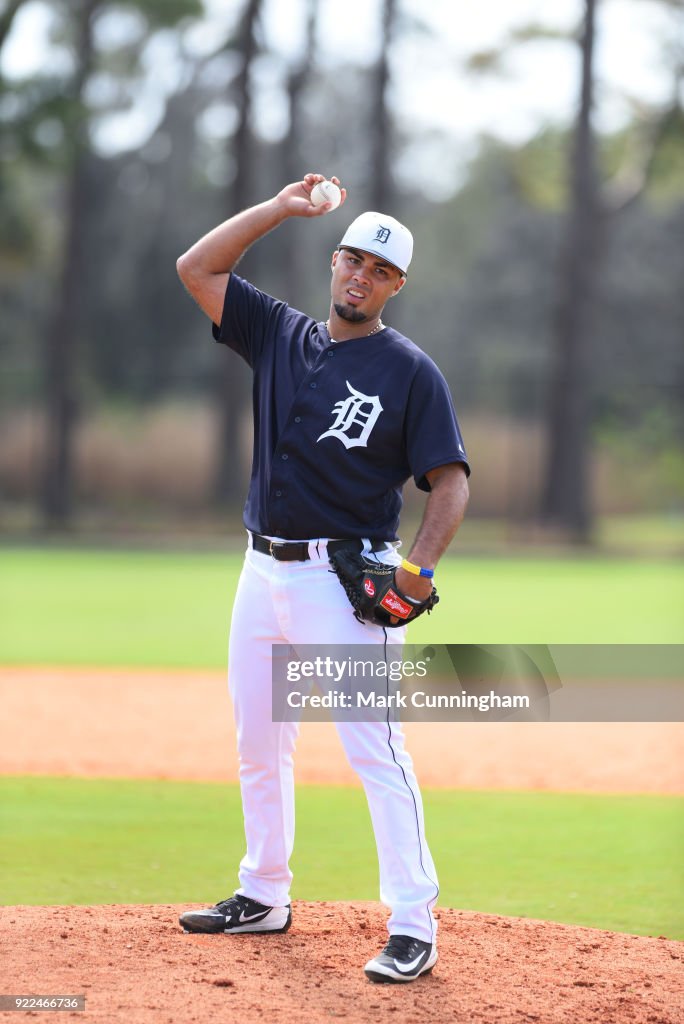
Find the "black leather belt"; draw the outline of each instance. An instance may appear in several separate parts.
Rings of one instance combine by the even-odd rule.
[[[261,535],[251,533],[253,549],[260,553],[267,554],[279,561],[305,561],[310,559],[308,541],[295,542],[283,541],[272,541]],[[326,551],[331,555],[340,550],[348,550],[360,552],[364,549],[364,542],[359,539],[350,539],[348,540],[331,540],[327,542]],[[388,547],[386,542],[371,542],[371,551],[376,552]]]

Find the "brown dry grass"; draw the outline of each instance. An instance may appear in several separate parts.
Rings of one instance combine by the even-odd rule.
[[[210,493],[215,462],[217,423],[215,409],[206,402],[165,402],[153,407],[122,410],[100,408],[83,418],[77,434],[75,457],[78,497],[93,504],[148,503],[180,509],[206,507]],[[540,424],[515,422],[477,414],[463,420],[470,458],[476,471],[472,481],[469,517],[496,517],[514,521],[532,518],[539,503],[543,474],[544,438]],[[634,487],[634,461],[602,448],[597,453],[591,470],[597,509],[599,515],[657,511],[660,494],[671,499],[671,485],[662,466],[650,465],[640,470],[640,487]],[[0,494],[13,501],[29,501],[37,493],[44,446],[44,417],[40,411],[22,410],[7,414],[0,424]],[[235,444],[236,471],[241,472],[246,491],[251,443],[251,426],[247,415]],[[422,495],[407,487],[407,512],[410,517],[422,502]]]

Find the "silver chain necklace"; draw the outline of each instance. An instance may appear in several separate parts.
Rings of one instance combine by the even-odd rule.
[[[382,321],[383,320],[379,320],[375,328],[369,332],[367,336],[370,336],[385,328],[385,326]],[[325,323],[326,329],[330,336],[329,319]]]

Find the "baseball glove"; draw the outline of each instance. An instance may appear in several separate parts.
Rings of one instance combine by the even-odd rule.
[[[419,601],[404,594],[396,587],[395,576],[397,566],[371,560],[359,553],[342,549],[334,553],[329,560],[348,597],[357,620],[388,627],[397,627],[406,624],[425,612],[430,612],[439,600],[435,587],[426,599]]]

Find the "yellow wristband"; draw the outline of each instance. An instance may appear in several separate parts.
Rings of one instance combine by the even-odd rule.
[[[434,570],[423,568],[410,562],[406,559],[402,559],[401,567],[406,570],[406,571],[415,575],[430,579],[434,577]]]

